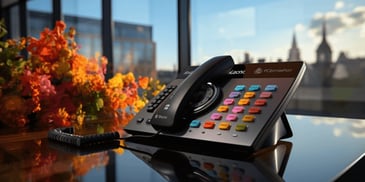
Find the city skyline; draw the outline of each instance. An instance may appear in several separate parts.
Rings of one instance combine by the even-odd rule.
[[[318,1],[314,0],[300,1],[289,0],[271,1],[266,0],[258,1],[246,1],[232,0],[230,4],[220,0],[207,2],[203,1],[191,1],[192,51],[192,64],[200,64],[211,57],[223,54],[232,55],[236,62],[242,61],[245,52],[249,52],[251,56],[257,59],[264,58],[268,61],[275,61],[279,59],[286,60],[291,44],[293,32],[295,33],[298,47],[301,51],[302,60],[311,63],[315,62],[315,50],[321,39],[320,34],[321,24],[326,18],[329,42],[333,47],[333,62],[343,50],[349,57],[365,57],[365,51],[361,48],[365,46],[365,1],[347,0],[324,0]],[[176,68],[177,60],[177,32],[176,1],[159,0],[155,1],[145,0],[127,1],[116,1],[113,5],[113,17],[115,21],[131,22],[153,26],[153,39],[157,44],[156,55],[157,70],[172,70]],[[100,19],[101,10],[93,10],[101,5],[99,1],[79,0],[77,1],[62,1],[64,8],[64,13]],[[30,8],[40,9],[46,5],[37,3],[37,7],[30,5]]]
[[[245,52],[249,52],[251,56],[257,60],[263,58],[269,61],[286,60],[288,57],[288,50],[290,49],[293,33],[296,34],[297,43],[301,52],[302,60],[313,64],[316,60],[315,51],[321,40],[321,26],[323,21],[326,21],[329,42],[333,47],[333,61],[338,58],[341,51],[345,52],[351,57],[365,57],[365,52],[362,48],[365,44],[365,1],[326,1],[312,2],[317,6],[304,6],[309,4],[308,1],[295,3],[289,0],[269,3],[263,3],[254,7],[246,6],[246,7],[224,12],[215,12],[216,15],[208,16],[203,20],[211,23],[211,20],[220,17],[225,17],[231,21],[216,21],[219,22],[225,22],[220,25],[210,25],[209,28],[216,27],[215,30],[221,29],[225,34],[229,34],[229,38],[244,45],[237,45],[232,41],[230,49],[222,53],[230,54],[237,60],[242,61]],[[241,33],[222,29],[224,25],[228,24],[227,27],[235,23],[234,19],[238,20],[240,16],[253,17],[246,21],[246,33]],[[205,57],[199,61],[205,60],[219,50],[211,50],[203,49],[198,57]],[[200,35],[210,35],[213,30],[209,30],[204,34],[206,30],[202,28],[200,31]],[[271,7],[272,16],[265,15],[264,10],[268,11]],[[215,41],[223,39],[225,35],[221,34]],[[210,42],[208,36],[205,41]],[[215,35],[220,35],[217,30]],[[241,29],[245,30],[243,25]],[[202,40],[200,44],[204,45]],[[224,45],[223,42],[218,45]]]

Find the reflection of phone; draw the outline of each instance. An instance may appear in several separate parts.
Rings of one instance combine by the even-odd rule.
[[[303,62],[268,63],[246,64],[235,65],[230,56],[219,56],[211,59],[200,66],[189,68],[172,82],[142,110],[133,119],[124,129],[131,134],[154,134],[158,133],[157,137],[163,138],[176,143],[184,143],[215,146],[220,143],[223,147],[235,147],[252,150],[256,150],[264,146],[275,144],[281,138],[291,136],[291,131],[284,114],[284,110],[304,74],[305,66]]]
[[[131,152],[140,159],[142,160],[169,181],[197,181],[201,182],[222,181],[284,181],[282,177],[285,171],[286,165],[289,158],[292,146],[291,143],[282,141],[275,145],[268,147],[263,150],[260,150],[252,156],[242,157],[241,152],[237,153],[233,152],[228,155],[226,152],[220,153],[215,152],[214,155],[203,154],[198,152],[169,150],[147,145],[127,141],[126,145]]]

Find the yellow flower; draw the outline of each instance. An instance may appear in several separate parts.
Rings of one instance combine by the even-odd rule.
[[[134,82],[135,80],[134,74],[131,72],[129,72],[125,75],[124,80],[125,82],[130,83]]]
[[[108,88],[122,88],[124,87],[123,80],[123,75],[120,73],[116,73],[112,78],[108,80]]]

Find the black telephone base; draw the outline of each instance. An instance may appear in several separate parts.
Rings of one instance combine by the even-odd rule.
[[[276,144],[279,139],[293,136],[285,115],[285,109],[299,84],[305,72],[305,66],[304,62],[281,62],[279,63],[262,63],[238,64],[233,66],[232,69],[222,76],[208,78],[204,77],[204,82],[198,82],[202,86],[206,83],[210,83],[220,90],[216,92],[212,89],[206,89],[206,94],[199,94],[201,89],[194,89],[192,94],[186,96],[188,101],[181,102],[183,107],[174,107],[180,101],[176,99],[187,80],[196,75],[196,70],[201,71],[200,67],[196,68],[192,68],[182,74],[178,75],[177,79],[169,83],[166,88],[133,118],[124,129],[127,133],[134,135],[146,135],[150,136],[158,133],[151,143],[169,146],[183,147],[190,145],[197,148],[212,149],[216,150],[220,148],[224,150],[230,150],[233,148],[243,151],[251,152],[256,151],[264,147]],[[197,108],[204,105],[209,102],[208,106],[197,114],[192,111]],[[170,113],[174,112],[178,113],[174,119],[170,119],[169,115],[165,114],[165,110]],[[174,123],[170,130],[170,125],[164,125],[167,123]],[[210,68],[219,70],[220,66]],[[194,98],[190,95],[196,95],[199,99]],[[219,61],[225,61],[230,59],[224,59]],[[152,108],[159,108],[156,111]]]
[[[215,155],[221,152],[231,152],[238,153],[242,157],[246,157],[250,155],[258,149],[252,147],[239,145],[235,145],[224,143],[218,143],[210,141],[206,141],[187,139],[166,135],[157,135],[153,137],[131,137],[126,139],[126,141],[154,146],[176,150],[199,152],[200,153],[210,155]],[[274,126],[271,131],[267,133],[266,139],[258,146],[259,149],[275,145],[281,139],[289,138],[293,136],[292,131],[289,124],[285,113],[283,113]],[[143,135],[146,133],[138,133],[138,132],[134,135]]]

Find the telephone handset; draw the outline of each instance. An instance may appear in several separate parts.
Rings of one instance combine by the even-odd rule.
[[[155,110],[151,120],[152,126],[157,130],[165,132],[177,132],[187,127],[189,123],[190,115],[195,113],[195,114],[207,107],[216,100],[219,94],[219,88],[218,88],[208,81],[212,79],[216,79],[221,76],[227,75],[234,65],[233,59],[229,56],[218,56],[220,57],[215,57],[209,60],[197,68],[178,85],[170,85],[170,89],[166,99],[165,97],[160,104]],[[201,102],[197,104],[193,105],[189,102],[197,93],[202,86],[209,87],[210,93],[206,99],[206,102]]]
[[[284,111],[300,82],[305,72],[305,65],[303,61],[291,62],[264,63],[234,64],[231,56],[217,56],[197,67],[191,67],[177,76],[177,78],[171,82],[136,115],[123,129],[128,133],[134,135],[154,136],[154,143],[183,145],[208,146],[220,146],[225,149],[241,149],[251,152],[266,146],[274,145],[280,139],[292,136],[291,130]]]

